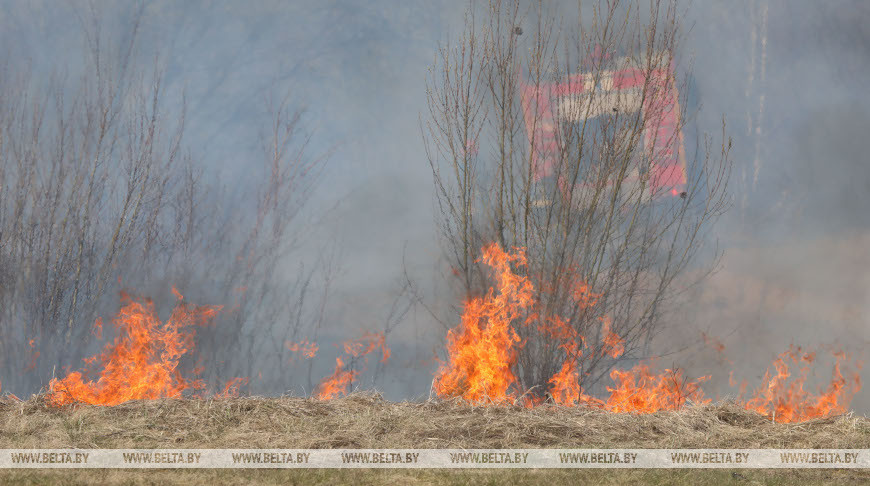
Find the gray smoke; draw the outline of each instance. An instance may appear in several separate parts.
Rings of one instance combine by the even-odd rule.
[[[723,114],[734,142],[733,209],[714,233],[725,253],[721,270],[695,292],[698,298],[677,313],[659,341],[663,364],[679,364],[696,374],[712,373],[716,391],[726,396],[729,364],[702,342],[701,331],[720,339],[726,347],[725,356],[736,363],[735,377],[749,379],[751,388],[772,359],[791,343],[812,347],[837,343],[854,353],[862,353],[870,334],[870,251],[870,165],[867,158],[870,128],[870,101],[865,88],[870,71],[870,6],[860,1],[833,2],[756,0],[719,1],[690,4],[685,24],[684,58],[694,60],[690,94],[697,102],[696,131],[718,135]],[[339,349],[330,345],[384,327],[407,271],[431,307],[457,304],[444,285],[434,222],[431,174],[423,152],[418,120],[425,110],[424,82],[438,46],[461,33],[464,1],[291,2],[167,1],[145,2],[140,63],[150,63],[157,54],[166,64],[168,94],[179,101],[183,92],[189,102],[187,147],[236,192],[242,192],[246,165],[256,151],[265,114],[263,102],[271,92],[291,90],[293,103],[306,109],[306,129],[312,133],[312,152],[330,154],[328,165],[309,207],[312,224],[295,259],[315,263],[325,242],[334,243],[338,256],[312,373],[315,381],[332,371]],[[0,3],[3,48],[9,66],[31,65],[34,72],[46,74],[59,70],[75,75],[83,41],[72,11],[85,5],[6,0]],[[437,322],[422,306],[415,306],[396,322],[387,342],[395,351],[373,384],[371,371],[360,380],[363,387],[376,386],[392,399],[427,395],[434,366],[431,353],[441,345],[447,323]],[[110,34],[124,38],[119,27],[134,9],[124,4],[97,2]],[[252,380],[252,392],[276,394],[287,390],[258,388]],[[864,412],[869,400],[862,392],[854,404]],[[291,388],[299,394],[308,383],[301,376]]]

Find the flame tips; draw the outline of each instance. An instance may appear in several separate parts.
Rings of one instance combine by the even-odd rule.
[[[483,247],[479,261],[489,267],[494,282],[484,296],[469,298],[465,303],[460,323],[447,332],[447,361],[442,361],[433,381],[433,390],[439,397],[458,397],[477,403],[506,403],[519,400],[528,407],[544,402],[542,397],[517,396],[514,369],[519,351],[526,343],[516,333],[515,325],[536,323],[541,336],[556,341],[565,355],[560,368],[548,381],[551,400],[558,405],[588,405],[614,412],[647,413],[681,408],[690,402],[709,403],[700,385],[712,379],[710,375],[691,380],[685,378],[680,368],[666,369],[659,373],[652,372],[648,363],[641,363],[629,370],[613,369],[609,375],[615,384],[607,389],[611,396],[602,400],[586,395],[581,388],[582,379],[589,374],[582,371],[580,360],[587,345],[585,338],[571,323],[557,315],[541,316],[530,280],[511,270],[527,266],[524,248],[515,248],[515,254],[504,253],[498,244],[492,243]],[[751,399],[742,403],[746,408],[773,416],[777,422],[799,421],[843,411],[851,398],[860,388],[860,378],[857,373],[845,378],[841,372],[840,363],[847,360],[844,353],[834,353],[837,361],[828,389],[814,396],[803,389],[809,366],[815,362],[817,354],[793,347],[780,355],[766,373],[763,384]],[[568,269],[563,277],[577,308],[587,312],[597,304],[602,294],[594,293],[586,282],[576,277],[576,269]],[[625,354],[625,338],[614,331],[612,320],[605,314],[597,318],[601,322],[599,346],[600,355],[617,359]],[[720,354],[726,349],[721,341],[702,332],[703,341]],[[543,281],[545,292],[557,292],[560,284]],[[799,374],[793,377],[787,361],[802,365]],[[729,385],[737,384],[732,371],[729,375]],[[741,398],[748,383],[741,382]]]
[[[153,302],[149,299],[136,300],[123,291],[121,297],[123,305],[112,323],[119,333],[114,341],[106,344],[102,353],[84,359],[85,370],[69,373],[62,379],[52,379],[49,384],[48,402],[58,406],[78,402],[99,405],[113,405],[136,399],[150,399],[181,396],[182,391],[203,389],[203,381],[185,379],[178,369],[180,358],[193,348],[194,326],[207,324],[216,314],[220,307],[194,307],[179,301],[167,322],[162,323],[156,314]],[[101,334],[102,320],[95,321],[94,329]],[[100,375],[96,380],[88,379],[89,374]],[[172,291],[180,298],[176,289]]]
[[[745,408],[764,414],[781,423],[798,422],[846,412],[851,399],[860,389],[860,378],[856,371],[847,378],[842,375],[841,364],[849,358],[842,351],[832,352],[835,362],[830,383],[825,391],[821,389],[816,395],[803,389],[809,373],[809,365],[815,361],[816,352],[801,352],[801,348],[792,346],[776,358],[772,364],[776,374],[772,374],[770,366],[766,371],[762,384],[750,399],[743,403]],[[797,375],[793,376],[790,368],[791,364],[801,366]]]
[[[222,392],[217,394],[216,393],[216,398],[233,398],[238,397],[240,392],[240,388],[248,384],[250,379],[246,378],[239,378],[237,377],[227,381]]]
[[[690,403],[708,403],[701,386],[712,378],[708,375],[690,380],[679,367],[653,371],[651,362],[642,362],[629,369],[611,369],[609,376],[613,382],[603,399],[588,395],[582,388],[591,368],[584,368],[584,360],[617,359],[626,355],[626,341],[605,311],[607,298],[591,289],[574,268],[560,273],[557,281],[542,281],[543,292],[569,297],[574,320],[551,314],[538,302],[536,290],[527,274],[528,262],[524,248],[514,248],[512,253],[505,252],[496,242],[483,247],[478,261],[487,267],[493,283],[484,294],[466,298],[459,324],[446,333],[446,359],[433,358],[439,365],[431,386],[436,397],[461,399],[480,404],[510,404],[533,407],[549,401],[562,406],[589,406],[615,413],[650,413],[660,410],[676,410]],[[74,403],[114,405],[130,400],[176,397],[206,389],[205,381],[194,378],[203,372],[201,357],[194,365],[191,378],[183,376],[179,368],[180,359],[195,349],[195,327],[212,325],[222,306],[192,306],[174,286],[171,291],[178,301],[165,323],[158,318],[153,300],[121,292],[122,305],[112,323],[118,335],[97,354],[83,359],[83,369],[72,371],[65,366],[66,377],[50,380],[47,402],[58,406]],[[854,361],[842,350],[831,351],[835,361],[828,384],[814,393],[805,389],[811,368],[817,361],[817,352],[793,346],[775,357],[751,398],[743,400],[748,382],[741,381],[738,401],[744,408],[764,414],[779,423],[796,422],[843,413],[863,383],[853,368],[861,369],[863,361]],[[334,372],[319,383],[312,396],[325,401],[345,395],[365,370],[371,353],[379,352],[384,363],[392,356],[384,333],[366,332],[337,346],[343,353],[336,358]],[[518,358],[535,332],[556,353],[558,370],[547,380],[545,391],[519,393]],[[305,359],[314,359],[320,349],[316,343],[306,340],[283,343],[287,349]],[[226,382],[217,397],[236,397],[249,378],[234,378]],[[726,349],[721,340],[701,332],[702,342],[721,355]],[[36,368],[36,338],[27,340],[32,355],[26,371]],[[91,332],[101,339],[103,319],[96,319]],[[727,377],[730,387],[738,385],[732,370]]]
[[[314,397],[323,400],[327,400],[346,395],[356,378],[360,375],[361,371],[353,369],[345,369],[345,361],[339,356],[336,360],[336,366],[332,375],[326,378],[320,383],[315,391]],[[369,354],[380,348],[382,356],[381,362],[386,362],[390,355],[390,350],[385,343],[386,336],[382,333],[365,332],[362,337],[342,343],[342,347],[346,355],[350,357],[352,361],[359,358],[363,358],[363,369],[367,363]]]
[[[310,359],[315,357],[319,349],[318,345],[316,343],[310,342],[305,338],[297,343],[289,341],[285,342],[285,347],[293,353],[300,352],[305,359]]]

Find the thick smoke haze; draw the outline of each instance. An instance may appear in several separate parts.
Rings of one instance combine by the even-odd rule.
[[[863,88],[870,71],[866,58],[870,51],[869,10],[864,2],[703,2],[690,9],[693,23],[686,47],[695,53],[695,76],[700,104],[699,123],[709,131],[716,118],[726,115],[734,142],[733,209],[715,232],[725,252],[720,270],[700,290],[699,305],[683,316],[701,331],[720,339],[726,350],[721,354],[703,345],[685,354],[668,358],[700,373],[711,373],[723,395],[737,393],[727,386],[726,357],[736,363],[734,377],[747,379],[751,389],[775,354],[788,348],[789,344],[819,351],[820,358],[831,358],[828,349],[846,349],[858,360],[866,360],[870,306],[869,251],[870,166],[867,159],[868,141],[861,135],[870,129],[870,99]],[[870,403],[864,390],[852,402],[856,410],[865,411]],[[830,359],[819,370],[821,380],[830,378]]]
[[[315,266],[327,247],[333,256],[323,323],[317,338],[321,348],[309,374],[314,383],[331,372],[339,349],[332,344],[390,327],[387,343],[394,354],[374,375],[376,356],[358,386],[377,388],[393,399],[427,396],[447,326],[428,312],[445,317],[456,296],[447,289],[437,236],[431,172],[423,148],[419,119],[426,116],[425,83],[439,46],[460,35],[467,1],[177,2],[156,0],[144,3],[136,63],[164,65],[168,99],[187,103],[185,146],[234,193],[244,193],[248,162],[259,156],[269,97],[289,92],[292,105],[305,109],[303,130],[311,136],[311,154],[328,154],[328,162],[306,210],[299,249],[283,272],[297,272],[299,263]],[[709,395],[737,393],[727,385],[729,370],[753,387],[771,361],[792,343],[824,352],[824,346],[840,346],[863,360],[870,333],[870,149],[870,97],[865,93],[870,71],[870,4],[860,1],[721,0],[687,3],[681,56],[695,110],[692,129],[719,138],[723,116],[733,141],[732,208],[712,234],[724,254],[718,271],[674,314],[656,344],[661,364],[684,366],[692,375],[713,374]],[[0,39],[7,71],[25,65],[40,77],[59,72],[75,76],[84,47],[80,17],[91,7],[103,21],[104,34],[123,40],[137,7],[123,2],[69,3],[7,0],[0,2]],[[422,301],[404,311],[406,274]],[[276,395],[289,390],[264,387],[252,377],[250,392]],[[299,376],[290,392],[310,392],[308,376]],[[855,398],[854,408],[865,413],[870,400],[864,390]],[[724,343],[722,354],[704,343],[702,333]],[[830,370],[826,361],[819,378],[827,378]]]

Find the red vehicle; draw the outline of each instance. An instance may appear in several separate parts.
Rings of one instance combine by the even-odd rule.
[[[581,124],[585,120],[587,125],[600,126],[604,117],[613,117],[641,111],[646,123],[643,133],[643,157],[648,158],[650,164],[638,164],[625,178],[622,186],[640,183],[641,176],[646,179],[645,193],[655,198],[685,195],[687,175],[682,133],[680,131],[680,106],[673,65],[671,61],[666,68],[645,69],[641,68],[601,69],[594,73],[581,73],[570,75],[555,83],[532,85],[521,83],[523,111],[527,135],[535,144],[532,158],[536,180],[553,177],[559,151],[557,131],[567,123]],[[643,90],[646,82],[647,94],[643,97]],[[564,181],[559,180],[560,187],[565,188]],[[594,100],[588,100],[591,93]]]

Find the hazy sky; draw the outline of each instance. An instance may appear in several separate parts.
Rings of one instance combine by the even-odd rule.
[[[866,343],[870,332],[870,290],[867,243],[870,230],[870,136],[870,97],[865,93],[870,71],[870,3],[859,1],[697,1],[687,7],[685,53],[694,59],[693,94],[698,104],[697,130],[718,135],[723,115],[734,140],[734,208],[715,234],[726,249],[723,269],[705,289],[704,307],[686,312],[684,325],[721,335],[733,359],[750,354],[757,373],[787,344]],[[297,105],[307,107],[307,127],[314,135],[314,152],[333,151],[313,208],[329,210],[315,237],[338,242],[342,266],[329,307],[326,335],[340,337],[380,329],[402,272],[403,250],[410,272],[424,290],[431,291],[439,275],[431,174],[424,154],[418,120],[425,111],[424,83],[439,44],[461,31],[464,1],[380,1],[346,1],[154,1],[145,3],[141,57],[147,62],[156,52],[167,66],[167,91],[176,98],[185,89],[189,102],[187,144],[209,167],[231,177],[244,173],[246,161],[255,156],[257,137],[268,93],[290,90]],[[74,73],[83,46],[73,1],[0,1],[0,38],[12,63],[29,62],[38,73],[65,68]],[[397,350],[384,390],[394,397],[427,393],[433,366],[407,366],[429,358],[444,330],[418,308],[396,331],[392,344]],[[129,2],[96,2],[109,30],[124,36],[132,9]],[[715,359],[699,343],[686,358],[692,366]],[[326,345],[317,366],[325,372],[332,366],[334,348]],[[754,289],[771,298],[730,292],[737,287]]]

